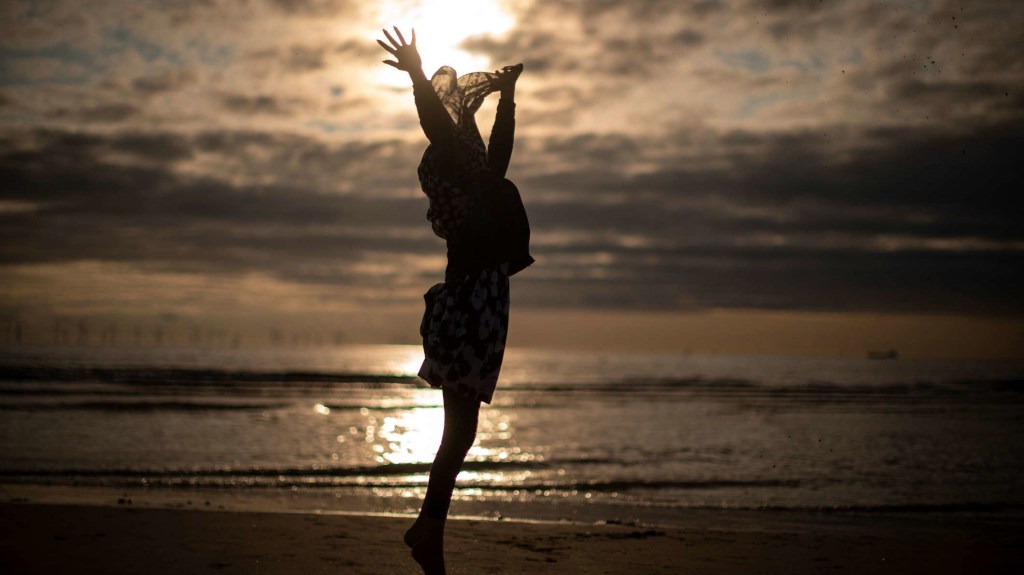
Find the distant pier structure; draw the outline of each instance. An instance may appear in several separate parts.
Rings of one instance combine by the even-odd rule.
[[[898,351],[895,349],[890,349],[888,350],[875,350],[867,352],[867,358],[877,360],[893,360],[898,358]]]

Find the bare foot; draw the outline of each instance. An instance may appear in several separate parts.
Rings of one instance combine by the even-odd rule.
[[[443,554],[443,540],[428,534],[420,539],[412,548],[411,554],[414,559],[421,567],[425,575],[446,575],[446,571]]]

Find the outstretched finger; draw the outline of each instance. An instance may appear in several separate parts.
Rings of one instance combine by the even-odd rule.
[[[382,29],[382,30],[384,34],[396,49],[400,47],[401,46],[394,38],[386,29]]]
[[[397,56],[396,51],[395,49],[389,46],[384,42],[378,39],[377,38],[377,43],[384,49],[388,52],[392,54]]]
[[[396,25],[395,27],[394,25],[394,29],[403,46],[407,45],[407,43],[403,35]]]
[[[416,33],[415,28],[411,28],[411,40],[410,45],[416,46]]]
[[[402,70],[401,69],[398,63],[394,61],[388,60],[384,60],[383,63],[393,67],[397,69]]]

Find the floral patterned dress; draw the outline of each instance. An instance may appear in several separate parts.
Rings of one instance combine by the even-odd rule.
[[[472,218],[480,204],[481,186],[473,185],[487,176],[504,176],[511,150],[514,104],[501,103],[491,139],[491,151],[496,157],[489,157],[473,116],[490,89],[489,73],[474,73],[458,78],[453,69],[444,66],[432,77],[430,86],[414,86],[421,123],[431,142],[424,155],[418,170],[421,186],[430,203],[427,215],[435,234],[451,243],[475,223]],[[503,360],[509,317],[509,264],[503,262],[466,273],[451,273],[452,265],[443,283],[434,284],[425,294],[425,310],[420,327],[425,357],[418,375],[432,386],[453,389],[470,398],[490,404]]]
[[[435,284],[425,294],[426,309],[419,329],[423,340],[425,358],[418,375],[433,386],[455,389],[467,397],[490,403],[496,386],[503,359],[508,329],[509,309],[509,290],[508,263],[504,263],[452,281]]]

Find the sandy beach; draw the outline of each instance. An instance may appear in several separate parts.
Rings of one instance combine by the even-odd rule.
[[[819,522],[771,521],[745,529],[694,528],[525,522],[472,519],[451,519],[446,545],[450,574],[518,574],[527,573],[626,574],[688,573],[713,574],[910,573],[947,574],[1024,573],[1024,550],[1019,526],[969,519],[931,523],[922,519],[850,516]],[[93,573],[97,574],[232,573],[300,574],[339,573],[354,575],[414,574],[419,572],[400,539],[409,517],[362,515],[279,513],[155,508],[137,501],[130,505],[49,505],[22,501],[0,504],[0,572],[11,574]]]

